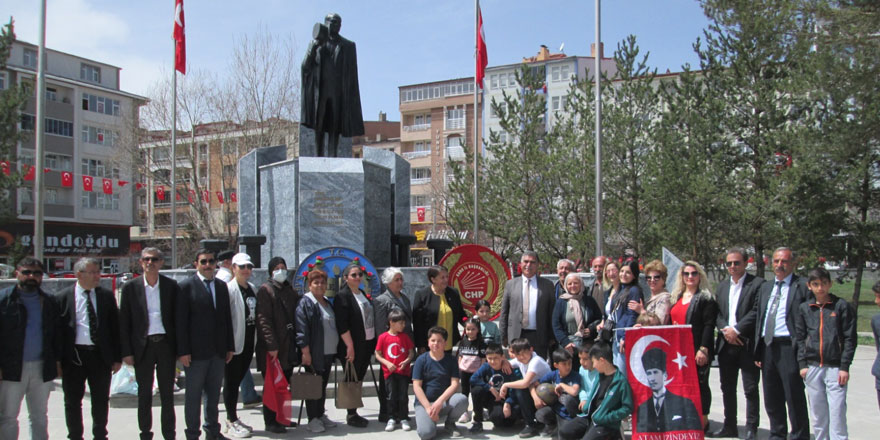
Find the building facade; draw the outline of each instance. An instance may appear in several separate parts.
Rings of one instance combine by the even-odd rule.
[[[121,154],[135,138],[134,133],[138,123],[139,107],[146,103],[146,98],[122,91],[120,87],[120,68],[101,62],[53,50],[47,48],[45,61],[46,83],[45,92],[46,102],[43,170],[35,170],[36,74],[39,47],[22,41],[14,41],[5,71],[0,71],[0,90],[19,84],[29,84],[34,92],[21,113],[20,129],[24,137],[17,145],[14,157],[4,158],[11,168],[20,172],[25,178],[12,196],[15,216],[0,227],[0,259],[11,260],[16,237],[24,247],[17,252],[32,250],[34,223],[33,173],[43,173],[44,239],[44,263],[48,271],[69,271],[78,257],[89,256],[100,259],[103,272],[111,273],[129,270],[130,252],[129,228],[132,224],[132,172],[126,161],[120,159]]]

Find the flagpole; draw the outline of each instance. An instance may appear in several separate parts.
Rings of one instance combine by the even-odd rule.
[[[171,254],[172,268],[177,268],[176,222],[176,204],[178,191],[176,185],[176,140],[177,118],[177,72],[176,68],[172,68],[172,119],[171,142],[171,186],[173,194],[170,198],[171,200]],[[175,39],[175,46],[174,54],[176,63],[177,49]]]
[[[46,0],[40,2],[39,44],[38,51],[37,80],[36,92],[35,151],[34,173],[35,175],[32,200],[34,205],[34,237],[33,241],[34,258],[41,262],[43,261],[44,236],[43,177],[45,126],[45,109],[46,105],[45,96],[45,62],[46,54],[45,46]]]
[[[600,0],[595,0],[595,40],[596,42],[594,63],[595,91],[595,144],[595,197],[596,241],[596,252],[595,256],[603,256],[602,197],[601,143],[602,138],[601,133],[601,58],[602,54],[600,26]]]
[[[478,133],[478,95],[479,85],[477,82],[477,73],[475,69],[475,75],[474,80],[475,84],[474,95],[474,116],[473,133],[474,155],[474,167],[473,171],[474,185],[474,210],[473,243],[478,244],[478,234],[479,230],[478,225],[478,175],[479,149],[477,133]],[[480,69],[476,62],[479,57],[479,46],[478,42],[480,29],[479,28],[479,0],[475,0],[475,49],[474,53],[475,59],[475,68]]]

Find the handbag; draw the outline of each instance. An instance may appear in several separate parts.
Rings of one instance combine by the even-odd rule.
[[[335,405],[337,409],[355,409],[363,407],[362,394],[362,382],[358,380],[353,363],[351,361],[347,361],[344,368],[344,372],[342,380],[337,380],[335,396]]]
[[[322,377],[313,371],[309,372],[305,367],[300,367],[299,371],[294,373],[291,377],[290,384],[292,400],[316,400],[321,398],[323,394],[322,385]]]

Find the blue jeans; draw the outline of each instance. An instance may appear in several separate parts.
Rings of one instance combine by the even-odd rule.
[[[220,393],[225,370],[225,359],[216,356],[209,359],[191,361],[190,367],[185,368],[186,379],[185,398],[185,418],[186,426],[185,433],[187,439],[198,439],[202,428],[215,436],[220,436],[220,425],[218,421],[219,413],[218,409]],[[204,399],[204,423],[200,428],[200,409]]]
[[[255,386],[253,378],[249,367],[246,371],[245,375],[241,382],[240,386],[241,400],[244,403],[250,403],[259,401],[260,397],[258,395],[255,390]]]

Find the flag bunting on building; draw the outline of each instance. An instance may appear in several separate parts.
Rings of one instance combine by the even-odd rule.
[[[33,181],[35,178],[35,174],[36,170],[34,166],[25,164],[23,166],[24,174],[23,179],[26,181]]]
[[[73,185],[73,173],[68,171],[65,171],[61,172],[61,182],[63,187],[72,187]]]
[[[165,190],[163,186],[158,186],[156,190],[156,195],[158,200],[160,201],[164,201],[165,199]]]
[[[237,204],[237,195],[235,191],[231,191],[233,192],[230,192],[229,197],[231,202],[236,202]]]
[[[225,203],[222,191],[216,191],[216,195],[220,204],[224,204]]]
[[[92,192],[93,190],[93,177],[89,176],[82,176],[83,188],[84,191]]]
[[[112,180],[110,179],[104,178],[102,179],[102,183],[103,193],[105,194],[112,195],[113,193],[113,189]]]

